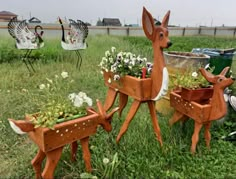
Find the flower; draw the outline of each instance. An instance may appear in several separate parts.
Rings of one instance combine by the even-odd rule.
[[[102,71],[115,73],[114,74],[114,78],[113,79],[109,79],[108,83],[111,83],[111,80],[118,81],[122,76],[126,75],[130,75],[139,78],[143,77],[142,76],[142,69],[146,67],[146,78],[150,77],[153,65],[149,62],[147,62],[147,58],[143,57],[142,58],[139,54],[138,56],[130,52],[117,51],[115,47],[111,47],[111,50],[109,50],[105,51],[105,55],[102,59],[99,65]]]
[[[61,74],[62,78],[65,78],[63,79],[68,78],[69,74],[68,76],[68,72],[63,71]]]
[[[92,106],[93,102],[91,98],[84,92],[81,91],[77,93],[72,93],[68,94],[69,89],[73,86],[72,80],[69,76],[67,72],[62,72],[61,75],[54,75],[54,78],[46,78],[46,83],[43,83],[38,86],[39,91],[37,93],[33,93],[32,96],[34,99],[38,99],[37,104],[36,104],[39,111],[37,111],[37,115],[31,115],[31,120],[36,127],[47,127],[53,129],[55,124],[58,123],[73,119],[75,115],[76,118],[81,117],[87,115],[87,111],[86,109],[88,106]],[[35,96],[38,95],[38,98]]]
[[[106,166],[109,162],[109,159],[107,158],[103,158],[103,162]]]
[[[196,71],[196,69],[188,68],[183,73],[179,72],[174,76],[176,77],[171,78],[170,83],[170,89],[172,89],[178,87],[183,87],[191,89],[203,88],[211,86],[210,85],[210,84],[200,72],[201,71]],[[214,70],[212,68],[208,68],[208,71],[211,72]]]

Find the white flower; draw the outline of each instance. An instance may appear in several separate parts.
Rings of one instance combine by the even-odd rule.
[[[79,107],[81,107],[83,104],[83,99],[77,95],[76,95],[74,99],[74,106]]]
[[[116,50],[116,48],[115,47],[111,47],[111,51],[113,54]]]
[[[106,57],[110,56],[110,51],[106,51],[105,54]]]
[[[99,72],[103,75],[105,73],[102,71]]]
[[[46,85],[44,84],[40,84],[39,87],[40,90],[42,90],[46,88]]]
[[[64,78],[64,79],[68,77],[68,75],[69,77],[68,72],[63,71],[61,74],[62,78]]]
[[[86,96],[84,100],[84,102],[85,102],[89,105],[87,106],[92,106],[93,103],[91,98],[90,98]]]
[[[111,83],[111,78],[109,78],[108,81],[108,83]]]
[[[107,158],[103,158],[103,162],[106,166],[109,162],[109,159]]]
[[[60,76],[56,75],[55,74],[55,78],[58,78]]]
[[[80,98],[84,98],[87,97],[86,93],[82,92],[79,92],[78,95]]]
[[[116,81],[120,79],[120,76],[116,74],[115,76],[114,74],[114,80]]]
[[[72,93],[68,95],[68,97],[73,103],[76,95],[76,94],[77,93]]]
[[[192,77],[196,78],[197,76],[198,78],[198,73],[197,72],[193,72],[192,75]]]

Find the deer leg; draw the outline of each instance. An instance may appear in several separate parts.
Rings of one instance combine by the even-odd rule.
[[[148,101],[148,105],[150,113],[152,120],[154,130],[156,137],[159,142],[161,146],[163,145],[162,140],[160,128],[158,123],[158,119],[156,115],[155,105],[154,101]]]
[[[124,134],[127,130],[130,123],[137,111],[141,103],[141,101],[135,100],[134,100],[131,106],[131,108],[121,128],[116,140],[117,144],[120,140],[120,139]]]
[[[77,141],[75,141],[70,144],[71,154],[71,161],[74,161],[72,162],[76,161],[76,154],[78,146]]]
[[[169,125],[172,126],[172,125],[180,120],[183,122],[185,122],[188,118],[189,117],[180,112],[176,110],[175,111],[172,117],[169,121]]]
[[[38,152],[34,158],[31,162],[32,165],[34,169],[36,175],[36,179],[41,179],[42,175],[41,177],[41,171],[42,163],[46,155],[45,154],[42,150],[39,149]]]
[[[196,150],[196,146],[198,142],[199,138],[199,133],[202,127],[202,124],[195,121],[194,128],[194,132],[192,138],[191,153],[193,153],[194,154]]]
[[[62,153],[63,147],[59,147],[61,148],[58,148],[54,150],[50,151],[46,153],[46,159],[47,157],[46,164],[44,170],[42,174],[42,177],[45,179],[53,179],[54,172],[58,162],[60,158]]]
[[[105,99],[104,107],[105,111],[108,111],[113,105],[115,101],[118,91],[117,91],[114,89],[109,87],[108,91],[107,92],[106,101]]]
[[[89,148],[89,137],[87,137],[80,140],[80,141],[82,148],[83,153],[83,157],[85,164],[87,172],[91,172],[92,171],[91,162],[90,163],[91,156]]]
[[[209,149],[210,147],[210,143],[211,137],[210,130],[211,122],[206,122],[208,123],[204,124],[205,130],[204,135],[206,143],[206,145]]]
[[[127,103],[128,99],[128,95],[127,95],[123,93],[119,93],[119,117],[121,117],[123,109],[124,109]]]

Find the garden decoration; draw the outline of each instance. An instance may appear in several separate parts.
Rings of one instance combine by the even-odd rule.
[[[219,75],[214,75],[203,68],[200,69],[201,74],[213,85],[213,94],[211,98],[207,101],[206,100],[198,102],[192,101],[188,101],[183,99],[178,91],[174,91],[170,93],[170,104],[175,110],[173,115],[169,122],[170,125],[172,125],[178,121],[184,122],[190,118],[194,120],[195,123],[194,128],[194,132],[192,137],[191,153],[195,153],[197,144],[199,139],[199,132],[204,124],[205,130],[204,136],[205,138],[207,147],[210,148],[210,142],[211,138],[210,133],[210,128],[212,120],[217,120],[223,117],[227,113],[227,109],[223,94],[224,94],[224,89],[234,83],[235,78],[231,78],[224,77],[228,71],[230,67],[225,67]]]
[[[120,78],[119,83],[109,83],[108,79],[111,78],[113,79],[113,74],[110,72],[104,73],[104,77],[106,86],[108,86],[108,90],[105,102],[104,107],[106,111],[110,109],[114,103],[117,95],[119,92],[119,114],[121,115],[122,111],[126,105],[128,100],[128,96],[132,97],[134,100],[131,106],[131,108],[122,126],[116,140],[118,144],[121,138],[127,130],[130,123],[141,104],[142,103],[147,103],[148,105],[155,133],[158,141],[162,146],[162,141],[160,129],[156,115],[155,106],[155,101],[161,98],[167,92],[168,84],[168,72],[165,66],[163,55],[163,48],[168,48],[171,44],[171,43],[168,37],[168,29],[167,29],[170,11],[168,11],[163,20],[161,26],[155,26],[153,18],[151,14],[143,7],[142,23],[143,21],[143,28],[146,35],[152,42],[154,51],[154,62],[150,78],[140,79],[132,76],[126,75]]]
[[[31,122],[31,118],[27,115],[24,120],[18,120],[8,119],[14,131],[20,134],[27,132],[29,137],[37,144],[39,149],[37,154],[31,162],[35,171],[37,179],[43,178],[44,179],[53,178],[54,172],[56,168],[58,162],[61,156],[63,148],[66,144],[70,144],[71,152],[71,161],[76,161],[77,141],[79,139],[82,146],[83,158],[86,166],[86,170],[91,173],[92,169],[90,161],[91,155],[89,149],[89,137],[96,133],[97,127],[100,125],[108,132],[112,130],[111,121],[113,114],[119,109],[117,108],[113,109],[108,115],[106,113],[101,103],[97,100],[98,113],[92,108],[87,108],[87,114],[86,116],[57,124],[54,126],[54,130],[47,128],[41,127],[35,128],[34,124]],[[44,169],[41,174],[42,161],[46,158],[46,163]]]
[[[70,27],[65,40],[65,32],[64,27],[62,21],[59,16],[59,18],[58,18],[60,25],[61,23],[62,35],[61,45],[64,50],[70,50],[75,51],[78,58],[77,61],[76,67],[80,69],[82,62],[82,58],[79,51],[87,48],[88,45],[87,44],[85,41],[88,35],[88,28],[86,24],[82,21],[81,20],[77,20],[77,22],[71,19],[69,19],[69,29]]]
[[[39,25],[35,26],[35,31],[34,33],[30,31],[27,23],[26,20],[20,21],[18,21],[16,17],[15,17],[11,19],[8,24],[8,31],[11,36],[16,40],[16,48],[22,50],[26,50],[26,52],[22,59],[26,66],[30,73],[31,72],[29,66],[29,64],[34,73],[35,71],[35,70],[30,60],[28,59],[32,51],[33,50],[41,48],[44,46],[44,42],[42,38],[43,32],[44,32],[42,27]],[[38,32],[39,28],[41,30],[39,34]]]

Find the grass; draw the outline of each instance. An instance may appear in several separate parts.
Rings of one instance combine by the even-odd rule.
[[[167,125],[172,113],[164,116],[158,113],[159,124],[161,129],[164,144],[162,149],[155,138],[147,105],[142,105],[132,121],[126,134],[124,135],[119,144],[116,144],[115,139],[124,120],[130,106],[131,98],[128,105],[125,109],[121,118],[115,114],[112,122],[113,129],[111,133],[107,133],[99,127],[97,133],[90,138],[90,146],[93,170],[92,175],[101,178],[236,178],[236,154],[235,145],[219,139],[220,136],[228,132],[225,128],[214,123],[211,130],[212,132],[211,149],[209,151],[205,146],[203,135],[203,130],[201,133],[196,155],[190,154],[191,137],[193,130],[193,121],[188,121],[185,129],[178,123],[171,128]],[[6,38],[0,44],[1,48],[1,60],[6,63],[0,63],[0,134],[0,178],[34,178],[34,172],[30,162],[37,152],[37,146],[25,135],[21,136],[14,133],[10,127],[7,118],[22,119],[26,113],[32,113],[37,112],[38,107],[35,102],[39,96],[36,94],[38,86],[47,78],[51,78],[55,75],[65,71],[69,72],[70,77],[74,80],[74,85],[69,88],[68,93],[73,92],[85,91],[92,99],[100,99],[103,103],[106,96],[106,89],[98,65],[105,51],[113,46],[120,50],[132,51],[134,53],[144,55],[151,61],[152,59],[152,49],[151,44],[146,38],[134,37],[93,36],[88,38],[89,48],[82,52],[83,62],[81,70],[75,69],[76,57],[75,53],[61,50],[60,43],[56,40],[46,41],[45,47],[37,52],[40,58],[34,65],[37,72],[30,76],[25,66],[18,58],[19,51],[14,49],[14,44],[10,39]],[[223,48],[236,47],[236,43],[234,39],[230,39],[203,37],[170,37],[174,44],[169,50],[186,51],[191,51],[192,48],[201,47],[212,47]],[[80,146],[77,153],[77,162],[71,164],[69,147],[65,147],[60,161],[55,172],[55,178],[80,178],[81,174],[85,172],[85,167],[82,157]],[[103,162],[103,158],[107,158],[111,161],[106,166]],[[9,56],[4,53],[12,54],[16,54],[13,59],[8,60]],[[4,52],[2,49],[9,49]]]

